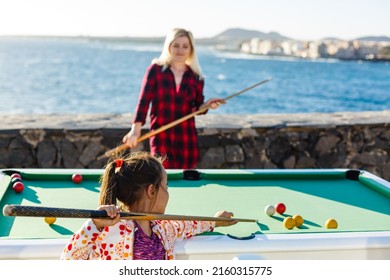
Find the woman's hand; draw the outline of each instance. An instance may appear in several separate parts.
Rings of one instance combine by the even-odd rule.
[[[104,227],[108,226],[112,226],[119,222],[120,220],[119,208],[115,205],[102,205],[97,209],[100,210],[104,210],[111,219],[104,218],[102,219],[92,219],[93,222],[96,226],[98,230],[102,230]]]
[[[235,220],[230,220],[232,221],[216,221],[215,226],[217,227],[230,226],[235,224],[239,221]],[[232,218],[235,215],[231,212],[225,211],[219,211],[213,216],[218,217]]]
[[[225,104],[227,102],[223,99],[219,98],[212,98],[208,100],[203,104],[204,107],[208,107],[212,109],[214,109],[218,108],[221,104]]]
[[[132,128],[129,133],[128,133],[124,136],[122,140],[123,144],[125,144],[130,148],[135,148],[138,144],[138,138],[140,137],[141,133],[141,123],[137,123],[133,124]]]

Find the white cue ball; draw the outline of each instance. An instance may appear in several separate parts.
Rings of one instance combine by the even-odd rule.
[[[270,216],[274,215],[275,213],[275,207],[272,205],[267,205],[264,210],[267,215]]]

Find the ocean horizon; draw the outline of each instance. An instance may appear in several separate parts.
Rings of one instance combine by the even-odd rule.
[[[0,115],[19,114],[79,114],[112,113],[116,114],[133,113],[137,103],[142,80],[146,70],[152,59],[159,56],[163,43],[149,43],[109,40],[30,38],[0,38],[0,94],[2,101],[0,105]],[[197,45],[199,61],[205,76],[205,85],[204,94],[206,99],[214,97],[225,98],[268,78],[272,80],[238,96],[216,110],[211,110],[211,114],[254,114],[317,113],[380,111],[390,109],[390,62],[344,61],[333,59],[319,59],[311,60],[287,57],[272,57],[216,50],[211,46]]]

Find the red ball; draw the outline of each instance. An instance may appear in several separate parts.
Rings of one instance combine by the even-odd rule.
[[[11,179],[17,178],[21,179],[21,175],[18,173],[14,173],[11,175]]]
[[[82,182],[82,178],[83,179],[81,174],[73,174],[72,177],[72,181],[77,184]]]
[[[14,186],[12,187],[15,192],[18,193],[22,192],[24,189],[24,184],[21,182],[16,182],[12,185]]]
[[[278,203],[275,205],[275,209],[277,213],[282,214],[286,211],[286,206],[282,203]]]

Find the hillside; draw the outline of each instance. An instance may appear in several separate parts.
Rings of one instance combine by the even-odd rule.
[[[195,40],[201,44],[206,44],[224,46],[223,48],[236,49],[240,46],[243,41],[249,40],[253,38],[258,38],[264,40],[273,40],[277,41],[288,40],[289,38],[281,35],[276,32],[271,32],[267,33],[259,31],[254,30],[250,30],[238,28],[231,28],[226,30],[221,33],[209,38],[199,38]]]
[[[277,32],[271,32],[267,33],[255,30],[251,30],[239,28],[230,28],[218,34],[213,37],[205,39],[199,39],[202,40],[218,43],[219,42],[240,42],[254,38],[258,38],[262,40],[271,40],[276,41],[291,40],[295,39],[284,36]],[[390,42],[390,37],[384,36],[366,36],[362,37],[359,37],[352,40],[362,41],[383,42]],[[339,40],[341,41],[345,39],[341,38],[334,38],[328,37],[330,38],[323,38],[323,40],[335,40],[335,41]]]
[[[390,37],[384,36],[364,36],[366,37],[362,37],[356,38],[356,40],[360,41],[364,41],[381,42],[390,42]]]
[[[213,37],[212,38],[212,39],[219,40],[249,40],[253,38],[257,38],[265,40],[267,39],[272,40],[285,40],[290,39],[290,38],[283,36],[276,32],[272,32],[266,33],[259,31],[253,30],[249,30],[238,28],[231,28]]]

